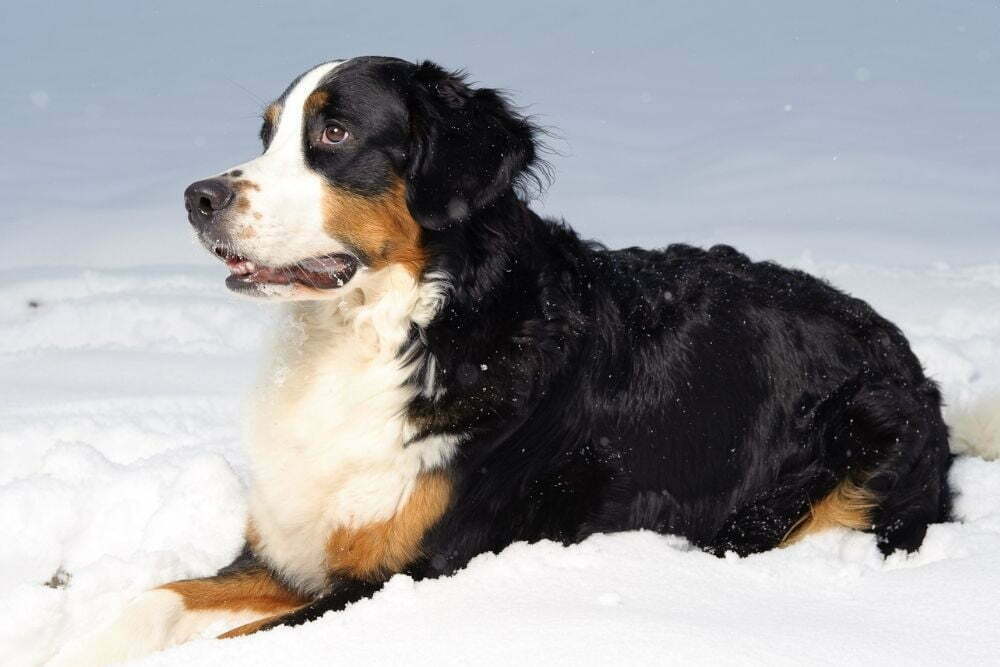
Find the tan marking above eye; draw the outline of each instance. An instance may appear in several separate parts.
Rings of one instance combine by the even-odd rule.
[[[304,102],[303,111],[306,116],[311,115],[321,110],[327,103],[329,96],[326,91],[318,90],[310,94]]]
[[[422,228],[411,216],[405,202],[405,185],[397,179],[388,190],[376,196],[367,196],[349,192],[331,185],[327,185],[324,200],[324,228],[328,235],[351,244],[365,253],[372,268],[382,268],[391,264],[402,264],[416,279],[423,273],[426,263]]]

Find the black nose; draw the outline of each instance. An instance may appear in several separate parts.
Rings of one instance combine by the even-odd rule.
[[[219,178],[214,178],[196,182],[187,187],[184,194],[186,206],[191,224],[201,229],[211,224],[216,214],[225,208],[232,202],[233,192],[224,180]]]

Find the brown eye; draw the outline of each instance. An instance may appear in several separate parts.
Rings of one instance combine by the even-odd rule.
[[[321,139],[322,142],[328,144],[338,144],[344,141],[349,135],[347,131],[340,125],[335,123],[326,126],[323,132]]]

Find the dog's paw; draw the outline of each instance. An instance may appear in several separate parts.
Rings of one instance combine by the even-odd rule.
[[[185,607],[181,596],[169,590],[157,589],[145,593],[128,605],[114,622],[64,646],[54,658],[47,663],[48,667],[94,667],[113,664],[140,657],[186,640],[184,624]]]

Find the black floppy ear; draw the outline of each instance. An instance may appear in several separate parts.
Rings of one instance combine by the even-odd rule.
[[[525,119],[513,111],[500,93],[491,89],[474,89],[468,86],[462,73],[448,73],[434,63],[424,62],[415,71],[410,95],[411,138],[406,171],[406,201],[411,214],[424,227],[437,230],[468,219],[475,211],[487,206],[518,183],[535,161],[535,128]]]

